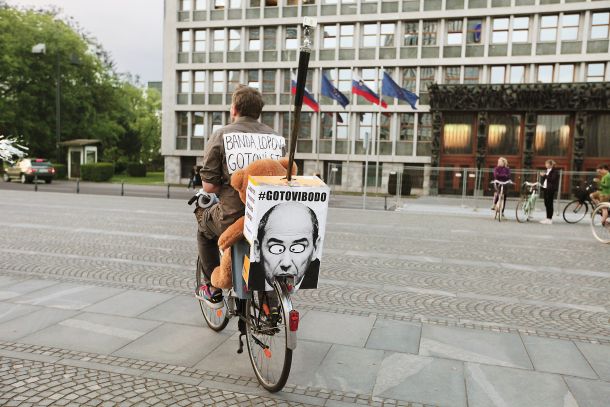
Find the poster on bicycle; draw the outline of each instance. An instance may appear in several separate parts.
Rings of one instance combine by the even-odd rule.
[[[243,275],[249,290],[271,290],[271,284],[275,277],[293,277],[295,289],[311,289],[317,286],[330,194],[330,188],[316,176],[296,176],[289,182],[283,177],[250,176],[246,196],[246,207],[244,229],[244,236],[250,244],[250,255],[244,266]]]

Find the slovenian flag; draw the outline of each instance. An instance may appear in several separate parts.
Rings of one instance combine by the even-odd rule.
[[[388,107],[387,103],[380,99],[378,95],[367,86],[361,78],[355,77],[352,81],[352,93],[358,95],[375,104],[381,104],[382,107],[386,108]]]
[[[316,112],[319,112],[320,110],[318,102],[316,101],[310,91],[305,87],[304,89],[304,93],[303,102],[312,109]],[[294,96],[296,93],[296,78],[292,74],[291,81],[291,92]]]
[[[413,108],[411,109],[416,109],[416,104],[419,97],[414,93],[406,89],[402,88],[384,71],[383,75],[382,86],[382,94],[388,96],[400,99],[406,101]]]

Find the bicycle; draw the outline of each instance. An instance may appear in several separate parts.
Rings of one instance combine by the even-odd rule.
[[[593,183],[589,183],[583,188],[577,185],[575,193],[576,199],[567,204],[563,211],[563,218],[568,223],[578,223],[588,214],[590,207],[592,211],[596,207],[590,197],[590,193],[594,192],[596,189]]]
[[[591,218],[591,224],[592,232],[595,238],[599,241],[606,244],[610,243],[610,219],[606,219],[606,222],[602,223],[603,215],[603,211],[610,211],[610,203],[604,202],[596,206],[593,210]]]
[[[223,291],[223,301],[216,304],[212,304],[196,294],[205,321],[209,328],[217,332],[221,331],[227,326],[230,318],[238,317],[239,343],[237,353],[242,354],[244,344],[241,337],[245,336],[250,361],[258,381],[269,392],[279,392],[287,382],[292,362],[292,352],[296,348],[299,313],[292,308],[291,295],[295,286],[293,277],[277,277],[273,282],[272,291],[251,291],[247,289],[242,274],[244,259],[250,252],[250,246],[247,241],[243,240],[231,246],[231,256],[233,276],[233,288]],[[206,207],[213,198],[206,198],[204,191],[199,191],[195,197],[191,198],[189,204],[197,200],[199,206]],[[204,283],[201,262],[198,256],[195,278],[198,288]]]
[[[504,205],[505,204],[504,199],[505,192],[504,191],[504,186],[508,184],[513,184],[512,180],[504,181],[499,181],[495,180],[490,183],[497,187],[499,186],[499,190],[494,195],[495,197],[497,193],[498,199],[495,205],[495,209],[494,220],[497,219],[500,223],[503,217]]]
[[[516,210],[516,218],[519,223],[523,223],[532,219],[535,206],[539,193],[540,182],[533,183],[525,181],[522,186],[523,190],[528,190],[529,195],[524,195],[520,200],[517,205]]]

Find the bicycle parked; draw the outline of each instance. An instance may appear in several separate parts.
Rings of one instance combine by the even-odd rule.
[[[508,184],[513,184],[512,180],[504,181],[499,181],[495,180],[490,182],[498,189],[494,195],[494,198],[497,193],[497,202],[494,207],[495,209],[494,215],[494,219],[496,219],[500,222],[504,219],[503,211],[504,213],[505,197],[504,199],[505,194],[504,187]],[[495,202],[495,197],[494,200]]]
[[[563,217],[566,222],[571,224],[580,222],[589,212],[589,209],[593,210],[595,206],[589,195],[597,189],[592,182],[587,182],[584,187],[577,186],[575,192],[576,199],[568,203],[563,210]]]
[[[591,224],[592,232],[595,238],[599,241],[606,244],[610,243],[610,219],[608,216],[608,211],[610,211],[610,203],[604,202],[596,206],[593,210],[591,218]],[[606,221],[602,222],[604,218],[604,211],[606,212],[605,215]]]
[[[539,195],[539,189],[541,185],[539,182],[532,183],[525,181],[522,186],[522,190],[527,191],[528,195],[524,195],[520,200],[517,205],[516,210],[516,218],[518,222],[523,223],[533,219],[533,213],[535,209],[536,202]]]

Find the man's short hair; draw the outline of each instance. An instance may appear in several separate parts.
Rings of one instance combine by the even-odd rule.
[[[240,116],[247,116],[258,120],[264,105],[263,99],[261,93],[256,89],[240,84],[236,88],[232,95],[232,103]]]
[[[597,169],[603,169],[607,171],[609,170],[609,168],[607,164],[599,164],[597,167]]]
[[[272,212],[282,204],[277,204],[271,208],[264,214],[259,223],[257,233],[257,238],[258,242],[262,245],[266,232],[266,226],[268,222],[270,216]],[[312,236],[314,247],[315,247],[318,238],[319,230],[318,220],[316,214],[312,209],[305,205],[302,205],[307,209],[310,216],[313,228],[313,232]]]

